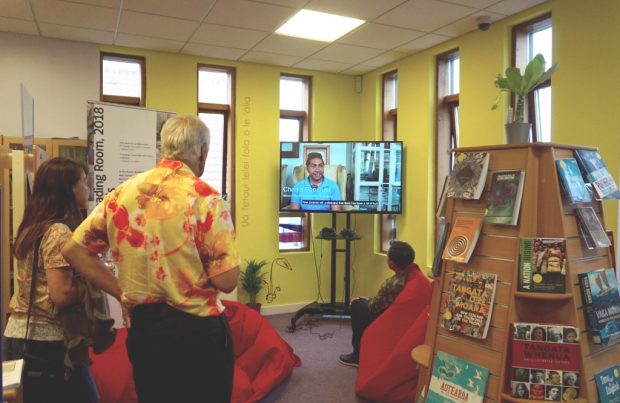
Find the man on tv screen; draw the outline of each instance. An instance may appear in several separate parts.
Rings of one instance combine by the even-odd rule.
[[[292,189],[291,197],[290,210],[319,211],[339,211],[341,206],[337,203],[333,204],[332,201],[341,201],[340,189],[336,183],[324,176],[324,161],[321,153],[310,152],[305,163],[308,176],[294,185]]]

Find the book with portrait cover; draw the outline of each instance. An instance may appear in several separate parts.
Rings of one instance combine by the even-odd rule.
[[[455,160],[455,164],[449,176],[446,196],[451,198],[472,199],[479,199],[484,189],[490,157],[489,152],[461,152],[456,155]]]
[[[575,212],[577,219],[579,232],[588,249],[601,248],[605,248],[611,245],[609,238],[600,221],[596,213],[592,207],[588,206],[589,207],[579,207],[575,208]]]
[[[490,371],[486,368],[442,351],[437,351],[434,361],[432,374],[426,399],[426,403],[482,403],[483,401]]]
[[[617,198],[617,194],[618,188],[612,176],[608,170],[606,165],[598,151],[592,150],[586,150],[580,149],[574,151],[575,158],[578,163],[584,181],[591,183],[595,193],[599,199],[612,198]]]
[[[616,276],[613,268],[605,268],[578,274],[584,315],[586,323],[586,327],[594,344],[606,344],[611,341],[620,339],[620,295]]]
[[[471,270],[465,270],[461,272],[453,272],[449,274],[449,281],[447,291],[443,296],[442,309],[442,314],[440,325],[447,330],[457,332],[473,338],[482,339],[486,338],[491,320],[497,280],[497,275],[492,273],[484,273]]]
[[[600,403],[620,403],[620,365],[615,365],[595,374],[595,380],[599,397]]]
[[[559,238],[541,238],[525,237],[520,239],[519,262],[518,290],[524,292],[553,293],[565,293],[566,289],[566,262],[567,264],[565,239]]]
[[[513,324],[511,339],[511,393],[514,397],[533,400],[566,401],[577,398],[580,393],[580,357],[579,328],[569,325],[519,322]]]
[[[562,158],[555,161],[561,185],[566,198],[571,204],[581,202],[591,202],[591,196],[583,179],[576,160],[573,158]]]
[[[446,260],[451,260],[460,263],[467,263],[472,255],[483,225],[483,218],[479,216],[469,216],[461,215],[455,217],[450,234],[447,240],[443,253],[442,258]]]
[[[517,225],[522,197],[524,182],[525,171],[519,170],[511,171],[497,171],[492,174],[491,189],[487,197],[487,207],[485,213],[484,222],[488,223],[508,225]]]

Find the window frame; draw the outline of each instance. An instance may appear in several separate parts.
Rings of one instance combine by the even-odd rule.
[[[226,200],[231,201],[229,209],[234,224],[235,221],[235,186],[235,116],[234,112],[236,103],[236,69],[235,67],[198,63],[196,72],[197,76],[196,96],[197,104],[197,115],[202,113],[217,114],[223,115],[224,121],[222,152],[224,156],[222,160],[222,192],[223,196]],[[206,69],[216,71],[224,72],[229,75],[230,83],[230,95],[229,104],[223,104],[199,102],[199,77],[201,69]]]
[[[459,93],[450,94],[449,81],[451,70],[450,61],[460,57],[460,52],[458,48],[455,48],[440,54],[436,56],[436,92],[437,102],[436,106],[435,165],[435,192],[434,203],[435,209],[437,209],[441,196],[445,179],[449,174],[454,163],[454,152],[450,151],[459,146],[458,126],[459,102]]]
[[[385,141],[396,141],[398,132],[397,128],[398,116],[398,70],[394,69],[381,75],[382,83],[381,90],[382,102],[382,139]],[[381,253],[387,253],[390,245],[391,241],[397,237],[397,231],[395,221],[397,216],[393,214],[381,214],[379,221],[379,249]],[[394,106],[387,100],[393,99]]]
[[[311,114],[312,77],[303,75],[285,73],[281,73],[278,83],[284,78],[288,78],[302,81],[304,84],[303,103],[302,107],[306,110],[293,110],[279,109],[279,119],[290,119],[299,121],[299,134],[298,141],[310,141],[311,123],[309,118]],[[312,225],[309,213],[284,212],[280,212],[278,218],[278,226],[280,217],[285,218],[297,217],[301,219],[302,233],[302,246],[298,248],[288,248],[284,249],[280,248],[280,242],[278,239],[279,253],[302,252],[306,252],[310,250],[310,235],[312,232]]]
[[[552,13],[547,13],[519,24],[512,27],[512,43],[511,66],[523,67],[527,64],[529,59],[530,34],[534,32],[548,28],[552,28]],[[539,135],[540,120],[536,108],[536,98],[539,90],[545,88],[551,88],[551,78],[542,83],[526,96],[525,119],[532,124],[532,142],[538,142],[542,141],[540,133]],[[514,109],[516,106],[516,97],[511,96],[510,100],[510,104]]]
[[[100,100],[103,102],[107,102],[142,107],[146,106],[146,60],[144,56],[132,55],[108,52],[100,52]],[[103,64],[104,60],[110,60],[128,62],[137,63],[140,65],[141,75],[141,98],[115,95],[107,95],[103,93]]]

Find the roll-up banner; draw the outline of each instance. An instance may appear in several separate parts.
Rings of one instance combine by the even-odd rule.
[[[144,108],[99,102],[87,101],[87,156],[90,167],[91,183],[91,202],[90,209],[102,201],[106,194],[130,177],[154,167],[159,157],[159,133],[164,122],[175,113]]]

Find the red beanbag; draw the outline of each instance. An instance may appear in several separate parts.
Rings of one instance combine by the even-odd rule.
[[[359,366],[354,393],[366,399],[383,403],[413,402],[417,383],[418,372],[410,354],[413,348],[424,343],[432,292],[432,286],[430,282],[417,266],[411,272],[404,288],[390,307],[377,318],[364,332],[361,342]]]
[[[292,373],[293,368],[301,364],[300,359],[294,354],[292,349],[262,315],[240,303],[232,301],[222,301],[226,308],[225,313],[229,321],[232,335],[235,358],[235,365],[232,403],[245,403],[256,402],[265,396]],[[93,361],[91,368],[94,380],[101,396],[100,403],[133,403],[138,401],[133,378],[133,370],[126,351],[127,329],[118,329],[116,340],[110,348],[100,355],[90,354]]]

